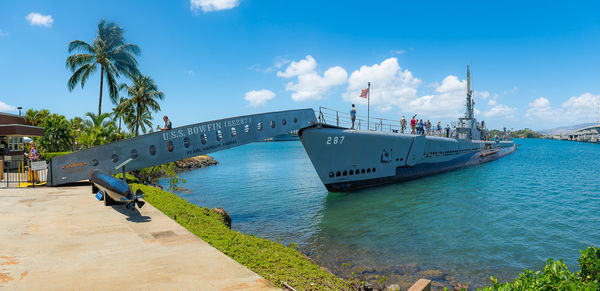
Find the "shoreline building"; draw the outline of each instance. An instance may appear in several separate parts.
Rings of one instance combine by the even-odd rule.
[[[596,143],[600,142],[600,125],[592,125],[594,126],[590,126],[583,128],[579,129],[568,134],[568,140],[574,141],[587,142]]]

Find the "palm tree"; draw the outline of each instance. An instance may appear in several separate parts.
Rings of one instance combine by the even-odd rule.
[[[29,108],[25,114],[25,119],[30,125],[35,126],[43,126],[46,118],[50,115],[50,113],[48,109],[39,110],[30,109]]]
[[[144,134],[146,131],[146,125],[151,128],[151,110],[155,112],[161,109],[157,99],[163,100],[164,96],[164,92],[158,90],[157,86],[153,79],[149,76],[136,75],[132,77],[133,84],[130,86],[124,83],[119,86],[121,90],[125,89],[130,98],[122,103],[123,108],[130,107],[135,109],[135,119],[132,121],[135,126],[134,130],[135,136],[139,135],[139,128],[142,127]]]
[[[115,23],[102,19],[98,25],[97,35],[92,44],[80,40],[76,40],[69,43],[68,51],[71,53],[75,51],[82,52],[71,55],[66,59],[66,65],[73,73],[68,82],[68,87],[71,91],[80,83],[82,88],[90,75],[94,73],[97,69],[97,65],[100,64],[100,87],[98,113],[99,116],[101,112],[103,85],[104,79],[106,77],[110,97],[114,103],[118,97],[118,88],[116,78],[119,78],[121,73],[130,76],[139,73],[135,56],[140,54],[140,48],[134,44],[125,44],[124,30]]]
[[[84,126],[83,133],[79,136],[77,141],[81,144],[86,147],[90,147],[102,144],[120,139],[121,135],[117,131],[117,129],[114,123],[110,118],[110,113],[105,113],[98,115],[91,112],[88,112],[84,115],[89,118],[84,121]]]
[[[112,116],[113,120],[118,119],[118,129],[119,133],[121,131],[121,127],[122,121],[126,120],[130,120],[135,119],[130,116],[134,116],[134,108],[131,106],[123,106],[123,104],[127,99],[121,96],[115,108],[113,108]]]
[[[90,120],[85,120],[85,122],[88,126],[101,127],[106,127],[110,121],[105,121],[105,119],[110,118],[110,114],[109,113],[99,114],[98,115],[91,112],[87,112],[84,116],[89,117]]]

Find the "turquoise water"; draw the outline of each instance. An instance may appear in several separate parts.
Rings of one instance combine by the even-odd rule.
[[[543,267],[547,258],[562,258],[572,270],[576,270],[580,249],[600,243],[600,165],[598,161],[600,145],[550,140],[516,140],[520,146],[515,153],[496,161],[408,182],[348,193],[328,193],[317,176],[300,142],[257,143],[212,154],[221,164],[213,167],[180,173],[188,182],[184,186],[191,192],[178,194],[199,206],[224,207],[232,217],[234,229],[287,243],[294,242],[314,260],[341,275],[346,275],[355,266],[363,266],[371,272],[397,274],[407,277],[406,266],[413,266],[411,272],[432,269],[440,270],[444,275],[436,278],[443,284],[456,280],[476,287],[489,282],[489,275],[496,275],[502,280],[512,279],[525,268],[538,269]],[[352,267],[342,268],[341,263],[350,263]]]

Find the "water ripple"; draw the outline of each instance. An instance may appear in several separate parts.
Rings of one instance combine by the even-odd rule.
[[[600,145],[548,140],[518,140],[521,145],[515,153],[494,162],[407,182],[350,193],[328,193],[322,185],[299,142],[257,143],[213,154],[219,162],[218,166],[182,173],[182,177],[189,181],[185,186],[192,192],[181,196],[201,206],[224,207],[232,216],[234,229],[264,237],[297,243],[318,262],[336,271],[343,262],[373,267],[378,270],[388,270],[393,266],[416,263],[419,269],[438,269],[474,287],[484,285],[492,273],[504,281],[513,278],[524,268],[540,269],[549,257],[564,259],[570,269],[576,270],[579,250],[600,241],[600,195],[599,186],[600,168],[597,162],[600,151]]]

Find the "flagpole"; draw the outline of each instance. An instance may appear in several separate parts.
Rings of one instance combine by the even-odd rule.
[[[370,117],[370,82],[368,82],[368,90],[367,94],[368,104],[368,116],[367,125],[368,131],[370,131],[370,127],[369,123]]]

